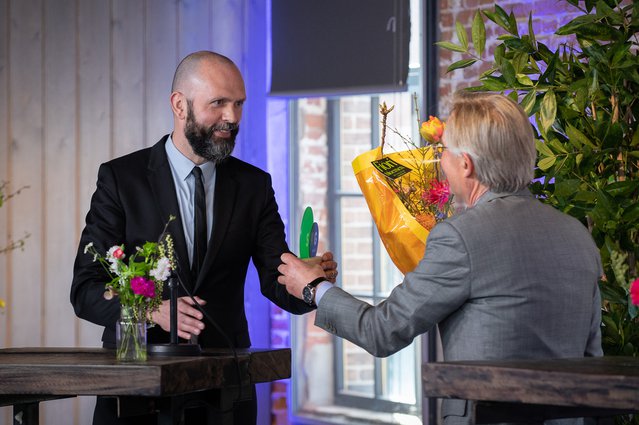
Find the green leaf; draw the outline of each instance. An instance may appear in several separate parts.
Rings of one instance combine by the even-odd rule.
[[[521,85],[526,86],[533,86],[533,82],[532,81],[527,75],[519,73],[520,74],[516,74],[516,79]]]
[[[453,63],[447,68],[447,72],[450,72],[457,69],[464,68],[470,66],[476,62],[477,62],[477,59],[463,59]]]
[[[546,157],[540,160],[537,165],[541,170],[545,171],[547,170],[554,165],[556,161],[556,157],[552,156],[553,157]]]
[[[577,201],[589,202],[590,203],[595,202],[597,198],[595,193],[587,191],[580,191],[575,194],[574,200]]]
[[[550,146],[556,152],[564,153],[564,154],[568,153],[568,151],[562,143],[556,138],[553,138],[547,142]]]
[[[631,141],[630,146],[635,146],[639,145],[639,128],[636,128]]]
[[[554,195],[564,197],[570,196],[575,194],[579,188],[581,182],[577,179],[570,179],[556,182],[555,187]]]
[[[548,131],[553,124],[555,120],[557,111],[557,105],[555,95],[552,90],[548,90],[544,95],[542,101],[540,113],[541,123],[544,131]]]
[[[533,49],[537,49],[536,44],[537,44],[535,35],[534,33],[532,16],[532,12],[529,12],[528,27],[528,31],[530,39]]]
[[[615,197],[620,197],[626,198],[632,194],[639,186],[639,181],[631,180],[627,180],[623,181],[620,181],[609,184],[605,187],[606,192]]]
[[[575,147],[580,148],[584,145],[587,145],[595,149],[599,148],[588,138],[588,137],[576,128],[569,124],[568,124],[566,128],[566,133],[570,141]]]
[[[535,140],[535,145],[538,152],[544,156],[549,157],[549,156],[553,156],[555,155],[553,151],[549,148],[547,144],[539,140]]]
[[[468,41],[466,29],[464,27],[458,20],[456,23],[456,30],[457,36],[461,46],[465,48],[464,49],[468,50]]]
[[[495,13],[483,12],[486,16],[498,25],[510,33],[509,20],[507,13],[499,5],[495,5]]]
[[[596,22],[597,18],[595,15],[585,14],[587,15],[581,15],[572,20],[558,29],[555,34],[559,35],[563,35],[574,34],[577,30],[585,25],[592,25]]]
[[[507,84],[503,80],[498,77],[494,77],[490,76],[483,79],[482,80],[482,84],[483,82],[485,88],[489,91],[496,91],[496,92],[504,90],[508,88]]]
[[[519,36],[516,18],[514,14],[511,9],[511,12],[508,18],[509,29],[511,33],[517,36]]]
[[[511,62],[509,61],[503,61],[501,68],[501,71],[504,78],[507,84],[511,87],[515,86],[517,81],[516,78],[515,74],[515,70]]]
[[[474,16],[471,33],[473,44],[478,56],[481,58],[485,49],[486,41],[486,34],[485,25],[481,14],[478,9]]]
[[[532,113],[533,109],[535,105],[536,95],[536,91],[535,89],[531,89],[524,97],[521,102],[521,106],[529,117]]]
[[[622,215],[622,219],[627,222],[630,223],[634,223],[638,221],[639,221],[639,203],[636,203],[631,206],[625,209]]]
[[[454,43],[446,41],[435,42],[436,45],[448,50],[464,53],[468,53],[468,49]]]

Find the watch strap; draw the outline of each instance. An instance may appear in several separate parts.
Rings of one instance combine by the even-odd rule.
[[[306,285],[309,286],[312,288],[314,288],[322,282],[326,281],[328,280],[324,277],[318,277]]]

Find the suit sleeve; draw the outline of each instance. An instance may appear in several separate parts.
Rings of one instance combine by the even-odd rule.
[[[264,296],[284,310],[294,314],[303,314],[314,309],[302,301],[288,294],[284,286],[276,282],[279,275],[277,268],[281,263],[280,257],[285,252],[290,252],[285,237],[284,225],[278,211],[278,207],[269,174],[264,182],[263,190],[266,195],[260,210],[257,229],[256,245],[252,258],[259,275],[261,291]]]
[[[374,306],[355,298],[339,288],[330,289],[324,295],[318,307],[315,324],[329,332],[353,342],[375,356],[386,357],[400,350],[410,344],[416,336],[424,333],[451,313],[462,306],[470,295],[470,266],[462,238],[452,226],[444,222],[436,226],[429,235],[426,250],[423,258],[415,269],[406,275],[404,281],[395,287],[387,299]]]
[[[86,224],[82,233],[74,265],[74,273],[71,288],[70,299],[77,316],[96,324],[114,329],[120,310],[118,299],[107,300],[104,298],[105,284],[111,280],[110,276],[92,256],[84,253],[85,246],[91,241],[99,252],[105,253],[112,246],[124,240],[124,214],[117,196],[117,184],[112,170],[106,163],[99,167],[97,186],[96,190],[92,197],[89,211],[86,217]]]

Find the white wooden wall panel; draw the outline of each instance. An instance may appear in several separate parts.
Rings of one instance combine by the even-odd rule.
[[[145,96],[146,126],[146,145],[150,146],[154,144],[163,136],[171,131],[173,126],[173,117],[169,103],[169,99],[174,71],[181,58],[177,51],[178,44],[177,39],[177,22],[178,0],[155,0],[151,2],[147,2],[146,11],[146,70],[145,82],[148,89]]]
[[[113,102],[112,106],[113,120],[113,136],[114,156],[117,157],[138,150],[146,145],[143,122],[146,115],[144,109],[144,97],[145,93],[144,78],[144,30],[145,26],[144,5],[143,0],[112,0],[112,47],[113,73],[112,77],[113,91]]]
[[[43,307],[42,284],[44,276],[43,263],[44,256],[43,243],[44,192],[43,187],[43,109],[42,12],[43,6],[40,0],[11,1],[10,10],[10,30],[9,51],[10,55],[9,84],[11,90],[9,111],[11,134],[9,157],[11,162],[9,180],[18,185],[27,185],[31,188],[10,201],[10,212],[12,229],[28,229],[31,235],[23,252],[15,251],[8,254],[10,272],[13,283],[8,292],[10,333],[9,344],[16,346],[40,346],[43,342]]]
[[[100,164],[110,159],[114,153],[111,147],[111,38],[110,34],[111,10],[110,1],[93,1],[77,0],[78,17],[77,21],[78,41],[78,56],[76,65],[78,77],[78,102],[77,107],[79,140],[76,161],[77,202],[75,210],[76,227],[73,241],[77,244],[90,204],[90,199],[96,187],[97,170]],[[76,346],[101,346],[102,328],[89,322],[77,319],[76,324]]]
[[[76,9],[75,2],[54,2],[46,1],[44,11],[44,105],[44,126],[46,130],[43,134],[44,150],[43,173],[44,209],[47,213],[43,219],[43,264],[44,272],[42,280],[43,312],[43,346],[73,346],[75,342],[74,325],[76,318],[69,300],[68,291],[61,290],[56,282],[71,282],[72,270],[69,266],[69,259],[74,258],[77,242],[69,235],[75,235],[75,215],[67,212],[69,207],[76,204],[76,158],[77,126],[76,43]],[[40,421],[44,424],[63,424],[69,422],[69,413],[73,411],[75,400],[66,399],[59,402],[43,403]],[[48,325],[55,323],[55,331]]]
[[[9,53],[8,46],[10,21],[9,16],[9,0],[0,0],[0,183],[8,180],[9,168],[9,119],[8,115],[10,98],[9,81]],[[0,298],[7,300],[10,283],[9,263],[7,255],[0,255]],[[0,209],[0,247],[6,246],[12,231],[8,204]],[[9,341],[9,325],[7,313],[0,312],[0,347],[8,346]],[[11,407],[0,407],[0,424],[11,424]]]
[[[184,57],[188,53],[205,49],[211,49],[213,34],[216,29],[211,27],[210,17],[211,15],[211,8],[214,3],[216,8],[219,1],[208,2],[196,0],[181,0],[178,4],[178,37],[179,53],[180,57]]]
[[[19,238],[30,232],[24,251],[14,251],[0,256],[0,297],[9,302],[5,313],[0,313],[0,347],[39,346],[100,346],[102,328],[76,318],[69,301],[69,292],[78,240],[95,187],[98,165],[113,158],[153,144],[172,129],[172,116],[169,105],[170,84],[175,67],[184,54],[203,49],[216,50],[232,58],[247,76],[251,73],[247,66],[266,66],[260,59],[247,61],[247,23],[250,13],[264,14],[263,0],[250,0],[262,7],[247,9],[248,0],[0,0],[0,181],[9,181],[12,189],[28,184],[28,188],[0,209],[0,246],[4,246],[8,238]],[[90,425],[95,397],[79,397],[75,399],[41,403],[40,419],[43,425]],[[264,133],[249,147],[238,147],[237,154],[264,149]],[[11,408],[0,408],[0,425],[12,424]],[[250,124],[245,113],[239,144],[245,145],[246,130]],[[269,410],[261,405],[260,423],[270,423]],[[257,288],[249,297],[262,298]],[[250,96],[264,96],[263,88]]]
[[[0,0],[0,184],[8,179],[9,167],[9,124],[8,114],[10,98],[9,98],[10,92],[8,82],[8,55],[9,25],[9,0]],[[11,231],[8,210],[8,205],[0,209],[0,248],[8,245],[9,235]],[[0,298],[6,300],[8,295],[8,284],[10,277],[8,270],[8,263],[6,255],[0,255]],[[0,312],[0,347],[8,345],[8,331],[7,314]]]

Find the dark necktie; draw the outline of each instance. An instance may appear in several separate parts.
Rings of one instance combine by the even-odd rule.
[[[197,166],[191,171],[194,177],[195,183],[194,210],[194,228],[193,249],[192,272],[195,284],[203,263],[207,247],[207,233],[206,210],[205,193],[201,169]]]

